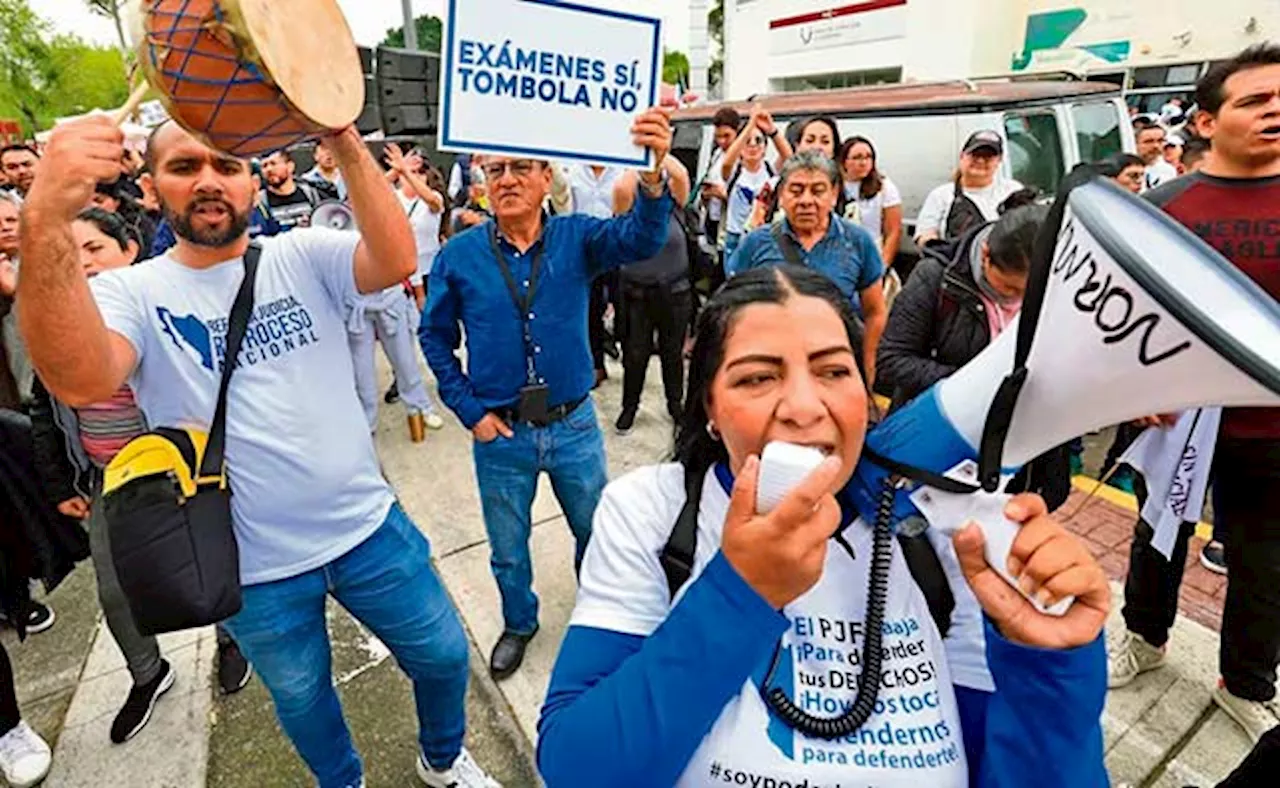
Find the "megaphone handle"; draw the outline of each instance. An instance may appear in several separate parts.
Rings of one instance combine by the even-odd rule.
[[[1018,585],[1017,579],[1008,570],[1008,559],[1020,525],[1000,515],[995,517],[984,517],[977,522],[983,531],[985,539],[985,556],[988,564],[1002,577],[1034,605],[1039,611],[1048,615],[1063,616],[1074,602],[1074,597],[1068,597],[1047,608],[1031,595],[1026,594]]]

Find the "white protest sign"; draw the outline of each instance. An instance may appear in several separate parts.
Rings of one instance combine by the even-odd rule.
[[[631,143],[630,128],[635,116],[656,104],[661,72],[661,20],[648,17],[543,0],[449,0],[441,78],[441,99],[438,148],[445,151],[488,153],[641,168],[651,167],[651,152]]]

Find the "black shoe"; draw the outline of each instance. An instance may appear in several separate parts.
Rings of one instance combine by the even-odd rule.
[[[618,435],[627,435],[632,431],[637,414],[636,408],[624,408],[622,411],[615,424],[615,428]]]
[[[143,685],[134,685],[127,698],[124,705],[113,721],[110,732],[110,740],[116,744],[124,743],[137,734],[150,720],[156,701],[173,686],[176,677],[169,663],[162,660],[160,673],[149,682]]]
[[[522,635],[509,632],[504,632],[492,651],[490,662],[490,675],[497,680],[502,680],[514,674],[519,668],[522,663],[527,645],[537,633],[536,628],[533,633]]]
[[[397,383],[393,381],[390,387],[384,395],[383,399],[385,404],[394,404],[400,400],[400,395]]]
[[[613,341],[609,341],[604,344],[603,349],[604,354],[615,361],[621,361],[621,356],[619,346]]]
[[[32,600],[29,604],[26,620],[25,630],[27,634],[34,634],[43,632],[51,628],[55,622],[56,616],[53,610],[45,604]],[[8,616],[0,615],[0,624],[7,626],[13,625]]]
[[[234,642],[219,643],[218,658],[218,678],[221,691],[224,695],[232,695],[245,687],[253,675],[253,669]]]
[[[1212,541],[1205,544],[1201,552],[1200,562],[1204,567],[1210,571],[1220,575],[1227,575],[1227,569],[1225,561],[1224,547],[1222,543],[1216,541]]]

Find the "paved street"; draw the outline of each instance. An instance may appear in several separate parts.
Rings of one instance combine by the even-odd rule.
[[[120,747],[109,745],[106,729],[129,684],[119,654],[98,619],[91,566],[85,564],[51,598],[59,617],[56,627],[19,645],[9,632],[4,641],[15,661],[20,702],[34,726],[56,743],[55,770],[46,784],[55,788],[98,786],[171,788],[309,785],[305,771],[279,730],[260,681],[231,699],[214,696],[210,676],[215,645],[212,631],[167,636],[164,650],[179,672],[177,684],[158,706],[152,723],[134,740]],[[488,550],[474,479],[469,435],[452,419],[422,445],[409,444],[401,406],[384,407],[377,438],[384,466],[408,511],[431,540],[437,567],[460,610],[474,645],[468,743],[480,762],[508,786],[535,786],[532,750],[538,711],[573,602],[572,537],[545,480],[536,503],[533,541],[542,630],[531,646],[523,670],[498,686],[483,673],[488,652],[501,630],[497,593],[488,568]],[[1110,696],[1105,717],[1107,764],[1116,783],[1167,788],[1214,785],[1248,750],[1244,736],[1213,707],[1208,695],[1216,678],[1218,609],[1221,603],[1221,581],[1196,566],[1190,569],[1184,599],[1192,616],[1178,621],[1168,665]],[[365,758],[370,788],[413,785],[415,724],[408,684],[380,644],[335,605],[330,611],[335,675],[357,745]],[[666,455],[671,434],[655,362],[635,432],[624,438],[613,434],[621,387],[619,367],[596,395],[613,476]],[[1087,539],[1114,579],[1122,580],[1132,515],[1118,504],[1096,496],[1068,525]],[[1105,435],[1089,440],[1091,460],[1107,444]],[[1074,512],[1085,495],[1078,491],[1063,511]]]

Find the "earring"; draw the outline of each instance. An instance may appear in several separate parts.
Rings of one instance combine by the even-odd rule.
[[[709,421],[706,425],[706,431],[713,441],[719,442],[721,440],[721,436],[715,426],[714,422]]]

